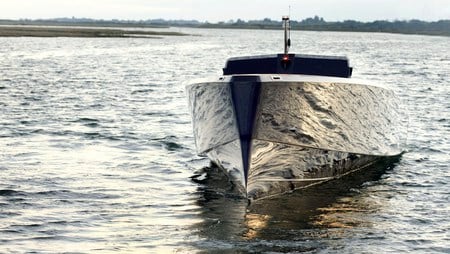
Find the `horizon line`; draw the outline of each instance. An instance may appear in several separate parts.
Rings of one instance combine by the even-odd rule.
[[[0,18],[0,20],[19,21],[27,20],[31,21],[48,20],[56,20],[60,19],[73,20],[81,20],[106,21],[112,21],[127,22],[134,21],[132,22],[153,21],[159,20],[166,21],[179,21],[194,22],[215,24],[222,23],[226,23],[242,21],[246,22],[253,21],[262,21],[266,19],[277,22],[279,21],[268,17],[259,19],[250,19],[246,20],[241,18],[225,20],[215,21],[202,20],[194,19],[171,19],[159,18],[137,19],[131,19],[109,18],[101,18],[81,17],[77,17],[73,16],[71,17],[60,17],[26,18],[16,18],[12,19],[10,18]],[[402,19],[378,19],[367,21],[363,21],[354,19],[334,20],[326,20],[325,18],[315,15],[316,16],[299,19],[290,19],[293,21],[300,22],[309,19],[313,19],[317,17],[322,20],[326,22],[337,22],[354,21],[364,23],[369,23],[379,21],[383,21],[394,22],[398,21],[402,22],[409,21],[435,22],[444,21],[450,20],[450,19],[443,19],[427,20],[418,18]]]

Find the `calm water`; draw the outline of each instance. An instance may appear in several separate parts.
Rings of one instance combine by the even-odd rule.
[[[354,77],[376,80],[397,92],[409,109],[410,122],[407,152],[397,163],[372,167],[367,173],[354,175],[312,190],[302,191],[247,206],[247,200],[227,194],[227,184],[216,168],[208,168],[209,160],[196,157],[183,82],[194,78],[219,74],[227,58],[233,56],[274,53],[282,50],[282,31],[206,30],[174,30],[202,35],[155,39],[0,38],[0,253],[30,253],[191,252],[201,251],[246,252],[335,252],[340,253],[429,252],[450,253],[450,38],[391,34],[312,32],[293,32],[293,52],[316,54],[348,55],[354,68]],[[206,172],[208,177],[193,177]]]

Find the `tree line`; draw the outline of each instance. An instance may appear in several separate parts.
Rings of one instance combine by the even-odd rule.
[[[415,19],[411,20],[403,21],[398,20],[392,21],[381,20],[369,22],[362,22],[353,20],[349,20],[334,22],[326,22],[322,17],[314,16],[316,17],[306,19],[299,21],[291,20],[291,29],[296,30],[319,31],[339,31],[362,32],[383,32],[392,33],[415,34],[437,35],[450,36],[450,20],[442,20],[431,22],[423,21]],[[239,19],[235,21],[231,20],[227,22],[209,23],[203,23],[198,26],[200,27],[211,28],[231,28],[254,29],[281,29],[282,23],[281,21],[275,21],[268,18],[261,20],[252,20],[246,21]]]
[[[214,23],[206,22],[202,22],[195,20],[172,20],[158,19],[136,20],[108,20],[80,18],[70,18],[42,19],[33,20],[29,19],[13,20],[0,20],[0,24],[7,25],[59,25],[102,26],[135,27],[167,27],[171,26],[205,28],[220,28],[243,29],[282,29],[282,22],[268,18],[260,20],[250,20],[246,21],[241,19],[225,21]],[[318,16],[307,18],[300,21],[291,20],[291,29],[296,30],[319,31],[339,31],[362,32],[381,32],[392,33],[415,34],[450,36],[450,19],[429,22],[415,19],[411,20],[399,20],[391,21],[381,20],[369,22],[364,22],[352,20],[338,21],[329,22]]]

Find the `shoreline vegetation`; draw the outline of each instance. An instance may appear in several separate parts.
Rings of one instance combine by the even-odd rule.
[[[55,19],[50,19],[32,20],[28,19],[14,20],[0,20],[0,37],[5,36],[24,36],[47,37],[127,37],[150,38],[162,38],[159,36],[182,36],[187,34],[175,32],[140,30],[135,28],[159,28],[180,27],[203,28],[242,29],[266,29],[275,30],[282,29],[282,25],[281,21],[275,21],[268,18],[261,20],[253,20],[245,21],[240,19],[214,23],[205,22],[201,22],[194,20],[175,20],[153,19],[136,21],[132,20],[100,20],[81,18],[59,18]],[[336,22],[328,22],[317,16],[313,18],[308,18],[301,21],[291,20],[291,30],[318,31],[366,32],[377,32],[407,34],[414,34],[444,36],[450,36],[450,20],[442,20],[430,22],[417,20],[401,21],[383,21],[363,22],[351,20]]]
[[[48,26],[36,25],[32,26],[28,25],[2,25],[0,21],[0,37],[71,37],[88,38],[86,37],[95,38],[145,38],[156,39],[163,38],[160,36],[183,36],[190,35],[185,33],[162,31],[153,31],[137,30],[117,29],[97,27],[80,27],[76,24],[72,25],[78,27],[61,26],[57,24],[52,24],[52,26]]]
[[[162,37],[160,36],[184,36],[189,34],[174,32],[172,32],[139,31],[135,30],[108,29],[100,28],[86,28],[64,27],[48,27],[40,26],[42,27],[18,26],[0,26],[0,37],[89,37],[94,38],[98,37],[121,38],[148,38],[157,39]]]
[[[328,22],[316,15],[314,18],[309,18],[299,21],[291,20],[290,22],[292,30],[312,31],[324,31],[347,32],[364,32],[410,34],[430,35],[439,36],[450,36],[450,20],[441,20],[432,22],[428,22],[419,20],[398,21],[390,21],[382,20],[370,22],[363,22],[351,20],[348,20],[340,22]],[[281,21],[275,21],[268,19],[256,21],[247,21],[239,20],[231,22],[220,22],[216,24],[205,23],[199,26],[201,27],[206,28],[233,28],[256,29],[281,29],[282,23]]]

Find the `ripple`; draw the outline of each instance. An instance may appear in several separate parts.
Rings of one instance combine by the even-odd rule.
[[[140,90],[135,90],[130,93],[133,95],[143,93],[149,93],[155,91],[154,89],[138,89]]]
[[[0,190],[0,196],[26,196],[27,194],[26,192],[18,191],[10,189],[4,189]]]
[[[165,149],[169,151],[175,151],[185,149],[185,148],[182,144],[178,142],[178,138],[175,136],[174,136],[170,135],[172,136],[168,136],[161,138],[154,139],[152,140],[157,141],[161,144],[162,144]]]
[[[89,122],[87,123],[95,122],[99,122],[99,120],[97,119],[85,117],[81,117],[83,118],[80,118],[76,120],[72,121],[75,122],[82,122],[80,123]]]

